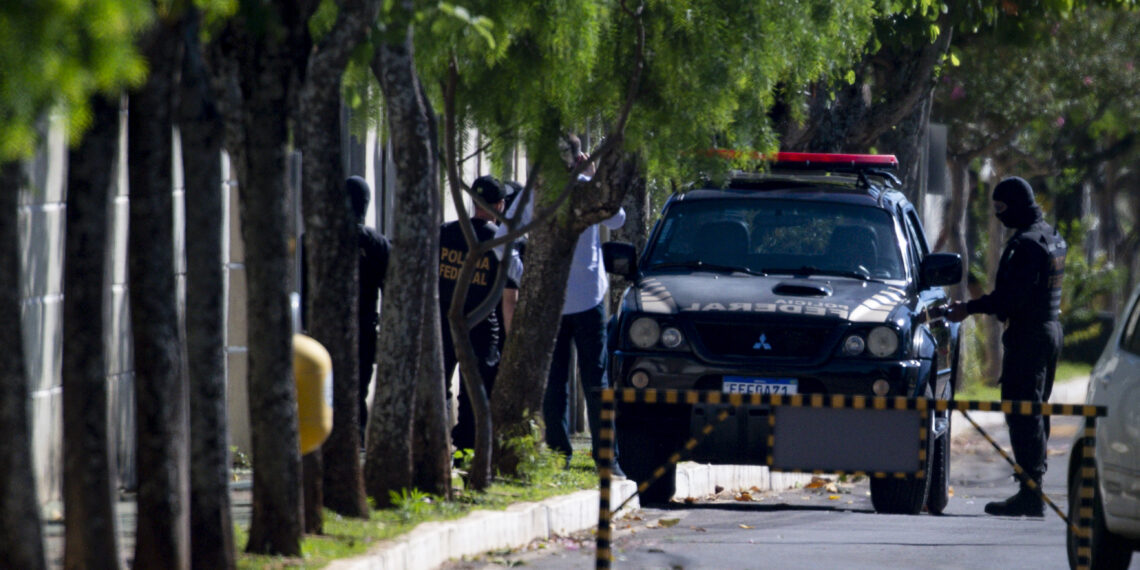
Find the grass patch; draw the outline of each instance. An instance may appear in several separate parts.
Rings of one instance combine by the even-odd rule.
[[[458,489],[450,502],[416,490],[403,492],[392,509],[373,510],[368,520],[346,518],[328,510],[324,510],[324,535],[306,535],[302,540],[302,557],[265,556],[240,553],[248,540],[248,527],[235,527],[235,542],[239,549],[238,568],[252,570],[297,569],[314,569],[323,567],[335,559],[361,555],[380,542],[398,537],[425,522],[458,519],[475,510],[502,510],[515,503],[536,501],[585,489],[597,489],[599,484],[587,437],[584,449],[575,449],[569,469],[562,469],[562,456],[544,450],[530,468],[525,479],[497,478],[487,490],[479,493]]]
[[[1086,377],[1090,375],[1092,369],[1092,365],[1087,363],[1082,362],[1060,361],[1057,367],[1055,382],[1060,383],[1075,379]]]
[[[1000,387],[987,385],[979,381],[968,382],[954,397],[958,400],[1000,401]],[[1055,378],[1055,385],[1088,376],[1093,366],[1081,362],[1059,361]]]

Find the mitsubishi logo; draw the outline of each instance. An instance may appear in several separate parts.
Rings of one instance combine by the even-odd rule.
[[[753,346],[753,350],[772,350],[772,346],[767,342],[766,335],[762,333],[759,337],[757,341]]]

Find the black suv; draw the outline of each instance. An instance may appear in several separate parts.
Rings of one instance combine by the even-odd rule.
[[[700,185],[669,198],[640,258],[629,244],[607,243],[607,267],[632,281],[612,324],[609,376],[615,388],[715,391],[725,393],[857,395],[952,399],[957,376],[958,326],[939,316],[949,300],[942,286],[959,283],[963,271],[959,254],[931,253],[917,212],[897,187],[895,156],[779,153],[765,173],[735,174],[723,188]],[[734,407],[726,421],[713,419],[728,405],[619,403],[615,433],[625,473],[641,484],[692,436],[697,438],[708,423],[716,426],[690,454],[697,462],[764,465],[768,456],[769,406]],[[950,413],[930,414],[926,477],[876,477],[870,481],[875,510],[896,513],[942,512],[948,500]],[[668,466],[662,476],[641,495],[644,502],[666,501],[674,494],[675,466]]]

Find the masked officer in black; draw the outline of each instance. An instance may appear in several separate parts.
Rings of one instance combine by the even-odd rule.
[[[1028,182],[1019,177],[1008,177],[995,187],[992,197],[997,218],[1007,227],[1016,231],[1007,243],[1000,262],[993,291],[976,299],[952,304],[947,314],[949,320],[959,322],[972,313],[992,314],[1008,323],[1002,337],[1004,353],[1000,380],[1002,400],[1045,402],[1050,396],[1062,340],[1062,328],[1059,319],[1062,283],[1067,245],[1061,236],[1045,221]],[[1049,432],[1049,419],[1040,415],[1006,415],[1015,461],[1032,483],[1021,482],[1018,493],[1006,500],[988,503],[984,510],[991,515],[1042,517],[1044,506],[1039,491],[1046,464],[1046,444]]]
[[[458,275],[469,249],[458,220],[442,224],[440,231],[440,260],[439,299],[441,316],[445,379],[449,381],[457,365],[457,361],[447,316],[452,300]],[[500,341],[509,325],[518,296],[518,285],[509,278],[502,294],[499,310],[493,311],[470,330],[470,339],[479,362],[479,370],[486,392],[490,395],[497,372],[500,359]],[[479,263],[471,281],[465,301],[464,314],[471,312],[492,293],[499,263],[498,253],[493,250],[486,253]],[[452,431],[452,440],[457,450],[473,448],[475,443],[475,426],[472,407],[465,387],[461,381],[458,396],[457,424]],[[481,176],[472,185],[471,190],[487,204],[499,212],[503,212],[505,192],[502,184],[493,176]],[[476,238],[480,241],[493,239],[498,228],[491,212],[477,206],[471,220]]]
[[[391,249],[390,241],[381,233],[365,224],[365,217],[372,193],[366,180],[358,176],[352,176],[346,180],[346,189],[357,224],[359,255],[358,261],[359,271],[358,314],[359,342],[358,348],[359,364],[359,420],[362,445],[368,416],[366,400],[375,364],[379,318],[378,301],[382,292]]]

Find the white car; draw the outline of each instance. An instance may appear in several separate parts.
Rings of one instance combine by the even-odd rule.
[[[1114,332],[1091,373],[1086,399],[1087,404],[1107,406],[1107,416],[1096,421],[1095,442],[1096,483],[1093,508],[1091,568],[1128,568],[1134,549],[1140,549],[1140,301],[1140,287],[1138,285],[1117,322]],[[1079,502],[1078,489],[1080,478],[1078,470],[1085,441],[1078,435],[1074,443],[1068,472],[1069,502],[1069,518],[1075,524]],[[1076,566],[1076,537],[1070,528],[1067,541],[1071,568]]]

